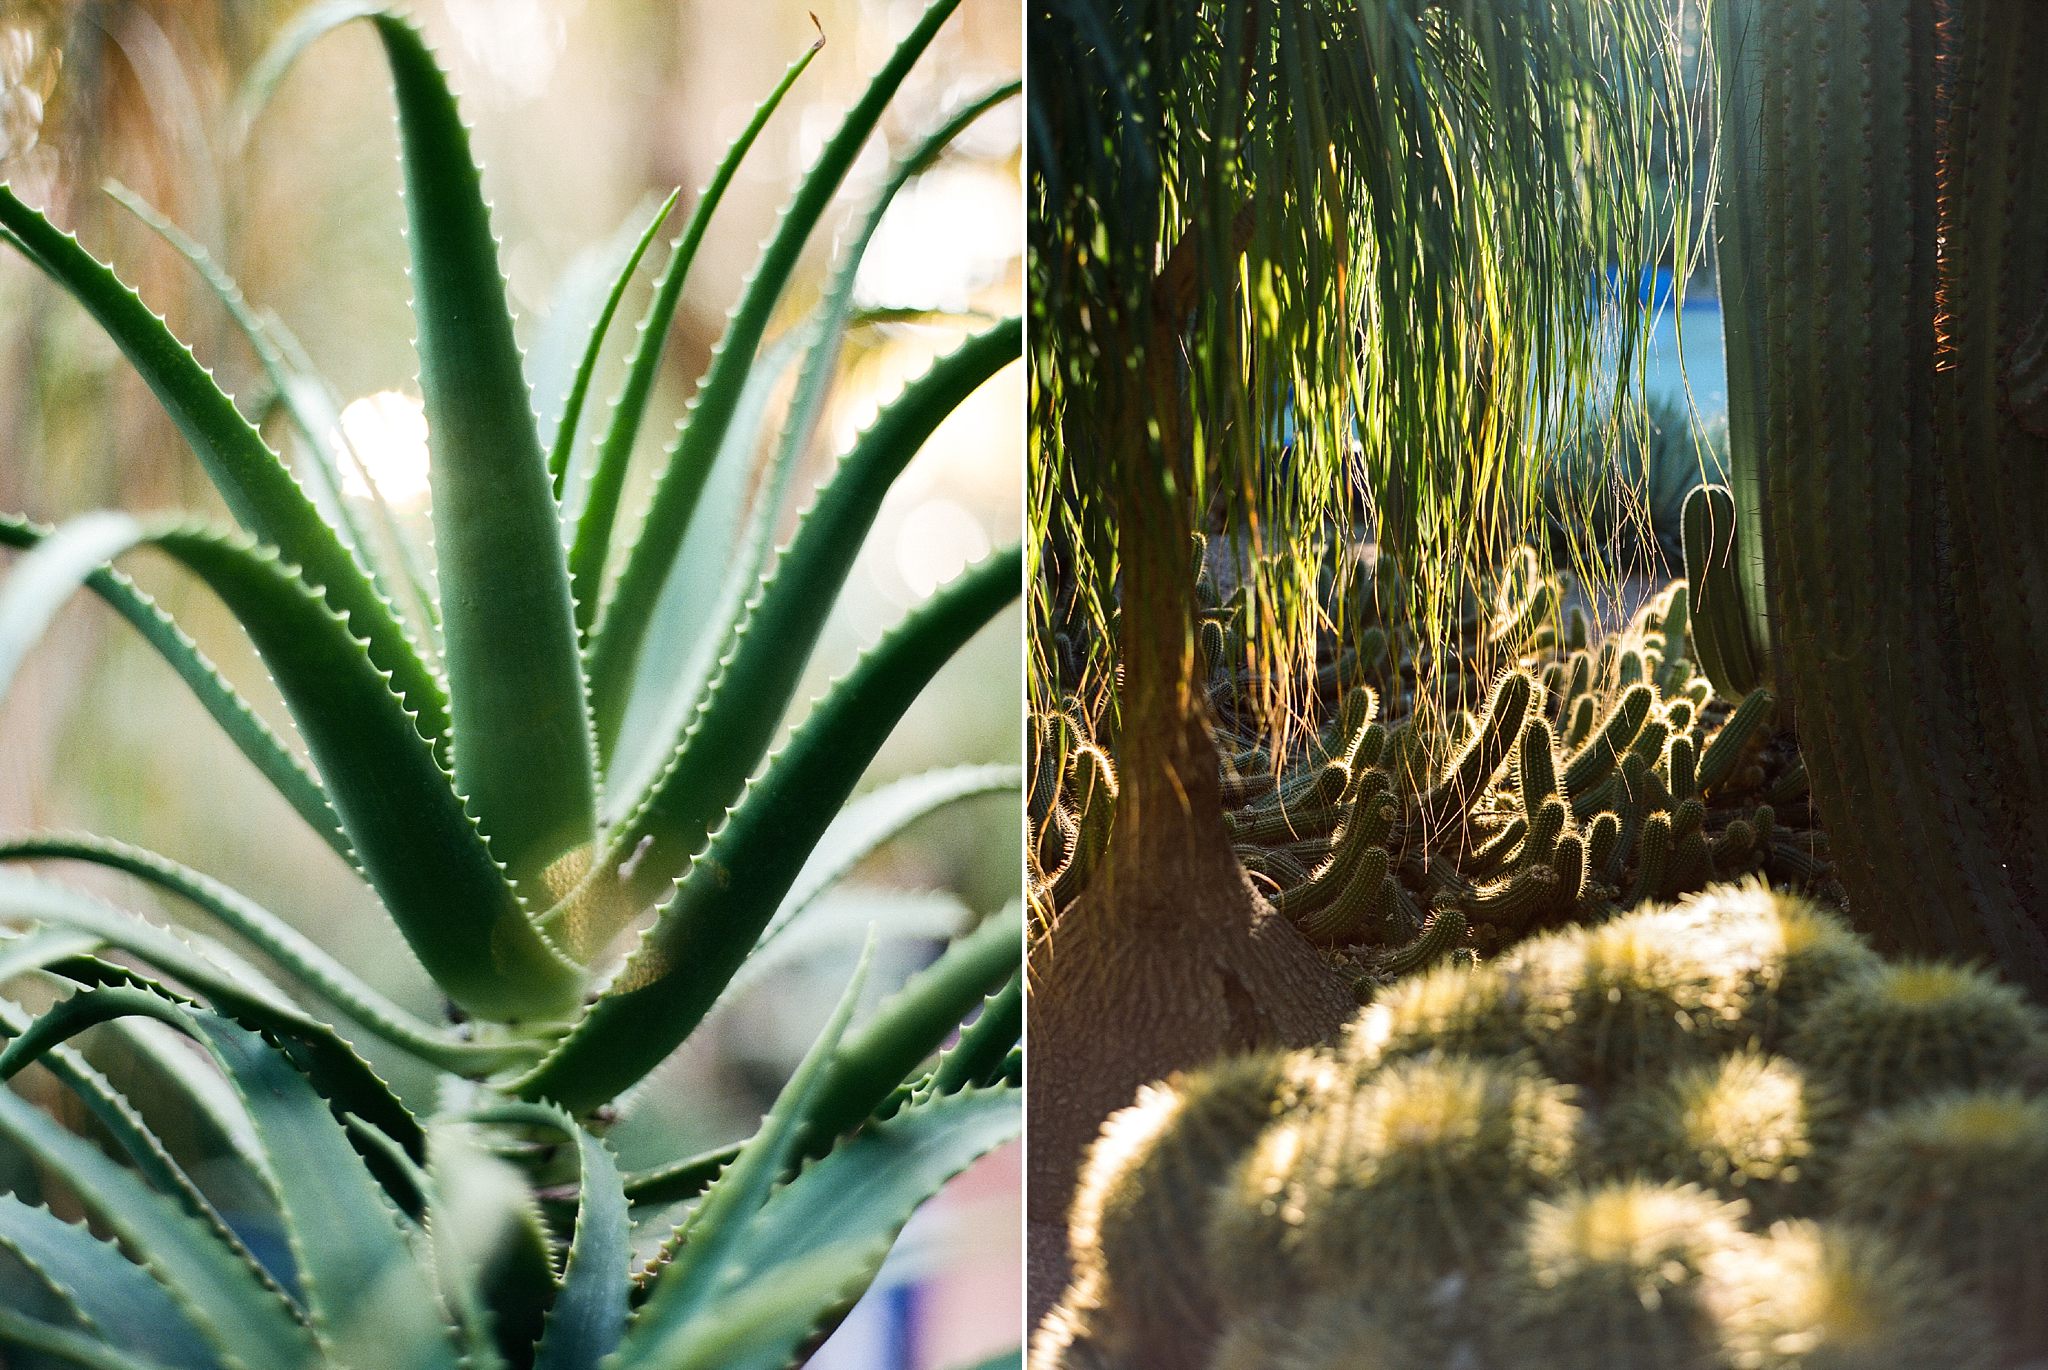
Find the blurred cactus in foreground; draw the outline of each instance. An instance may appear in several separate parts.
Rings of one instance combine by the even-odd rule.
[[[1217,1370],[1591,1370],[1609,1365],[1681,1370],[1895,1370],[1904,1366],[1988,1370],[2048,1355],[2048,1016],[1981,971],[1883,960],[1829,912],[1752,882],[1716,887],[1683,902],[1540,936],[1479,968],[1443,967],[1386,990],[1334,1047],[1226,1061],[1154,1086],[1102,1130],[1073,1211],[1074,1284],[1034,1346],[1033,1369],[1212,1367]]]

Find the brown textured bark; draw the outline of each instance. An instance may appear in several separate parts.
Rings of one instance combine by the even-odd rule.
[[[1177,364],[1183,289],[1160,289],[1142,367],[1115,373],[1106,438],[1117,446],[1119,554],[1122,572],[1122,787],[1107,863],[1097,879],[1033,946],[1029,961],[1028,1206],[1032,1243],[1029,1303],[1035,1321],[1059,1296],[1065,1281],[1064,1225],[1078,1166],[1105,1116],[1130,1102],[1139,1085],[1228,1053],[1266,1044],[1302,1045],[1329,1037],[1355,1007],[1343,979],[1255,893],[1235,859],[1222,816],[1215,749],[1194,667],[1192,573],[1189,564],[1193,488]],[[1162,272],[1162,287],[1188,273],[1178,252]],[[1162,475],[1174,497],[1161,498]]]

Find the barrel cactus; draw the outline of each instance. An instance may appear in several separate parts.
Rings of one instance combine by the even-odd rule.
[[[1229,1158],[1145,1192],[1181,1228],[1175,1240],[1132,1246],[1121,1261],[1077,1240],[1068,1314],[1088,1288],[1175,1290],[1223,1313],[1202,1345],[1159,1348],[1105,1300],[1087,1310],[1097,1361],[1063,1360],[1058,1339],[1040,1336],[1033,1366],[1285,1367],[1289,1370],[1577,1370],[1617,1364],[1697,1369],[1888,1370],[1903,1365],[2009,1368],[2047,1354],[2048,1102],[2040,1067],[2048,1048],[2048,1016],[1978,969],[1884,961],[1828,911],[1752,881],[1540,937],[1476,967],[1445,966],[1391,987],[1364,1009],[1337,1049],[1294,1056],[1314,1087],[1261,1097],[1273,1116]],[[1093,1155],[1086,1189],[1117,1188],[1125,1154],[1106,1145]],[[1217,1078],[1278,1078],[1285,1057],[1212,1066]],[[1874,1053],[1893,1067],[1881,1092],[1843,1062]],[[1204,1074],[1173,1086],[1194,1097]]]

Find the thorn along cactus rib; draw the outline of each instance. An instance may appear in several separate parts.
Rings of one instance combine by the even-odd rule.
[[[1682,1370],[1899,1370],[1904,1366],[2010,1370],[2048,1355],[2048,1094],[2042,1093],[2048,1017],[1978,969],[1885,962],[1833,916],[1797,896],[1747,882],[1537,938],[1477,968],[1445,966],[1394,986],[1359,1016],[1339,1049],[1226,1060],[1155,1087],[1108,1123],[1089,1159],[1071,1229],[1075,1280],[1034,1344],[1032,1370],[1236,1367],[1282,1370],[1599,1370],[1610,1365]],[[1886,1053],[1883,1097],[1841,1064],[1874,1047]]]
[[[963,105],[885,174],[809,318],[781,340],[767,337],[803,252],[903,82],[957,5],[935,0],[816,155],[763,251],[673,447],[653,471],[644,523],[619,518],[657,367],[696,250],[742,160],[812,55],[799,56],[727,153],[670,255],[611,412],[584,414],[609,322],[673,201],[640,236],[586,342],[553,431],[537,425],[469,137],[439,63],[409,20],[358,2],[317,6],[294,26],[254,79],[258,97],[327,30],[363,18],[381,43],[396,99],[422,392],[430,428],[434,596],[423,592],[425,550],[363,536],[341,489],[330,425],[299,404],[321,384],[197,246],[130,195],[126,202],[199,269],[270,374],[306,451],[289,466],[149,306],[80,244],[0,186],[0,238],[87,310],[141,374],[200,459],[238,527],[89,514],[54,529],[0,518],[0,541],[22,554],[0,579],[0,693],[64,603],[89,588],[141,633],[293,811],[349,864],[452,1006],[448,1022],[430,1022],[392,1001],[278,915],[199,871],[107,838],[56,832],[0,837],[0,863],[78,863],[126,873],[218,927],[175,934],[43,874],[0,868],[1,1077],[40,1063],[92,1120],[93,1141],[0,1087],[0,1149],[10,1182],[43,1175],[69,1201],[48,1211],[32,1185],[0,1198],[0,1359],[9,1363],[189,1367],[782,1367],[819,1339],[874,1277],[904,1221],[955,1173],[1016,1133],[1021,931],[1001,916],[961,933],[932,964],[854,1024],[862,974],[748,1142],[622,1174],[604,1137],[620,1103],[853,864],[930,812],[1019,786],[1014,767],[952,767],[851,796],[885,739],[935,674],[1020,591],[1021,555],[1001,550],[917,606],[807,709],[795,694],[881,500],[939,423],[1021,351],[1016,319],[978,331],[904,387],[841,457],[784,546],[774,545],[794,471],[815,437],[853,317],[853,277],[885,209],[968,125],[1017,93],[1003,85]],[[304,753],[266,725],[172,618],[116,566],[144,548],[206,585],[246,631],[276,686]],[[1083,746],[1073,761],[1080,858],[1098,857],[1117,779],[1107,755]],[[366,1034],[438,1110],[416,1117],[343,1034]],[[110,1081],[69,1039],[118,1033],[145,1071]],[[692,630],[672,623],[665,589],[710,566],[712,581],[682,587],[709,611]],[[165,1113],[221,1141],[205,1177]],[[798,384],[778,425],[765,402],[792,362]],[[754,507],[712,512],[706,491],[751,489]]]

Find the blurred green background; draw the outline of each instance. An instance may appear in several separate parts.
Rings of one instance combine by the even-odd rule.
[[[300,341],[345,403],[341,423],[398,518],[426,545],[424,470],[391,106],[373,38],[346,30],[302,61],[246,136],[236,97],[243,75],[299,6],[295,0],[0,0],[0,176],[119,269],[256,416],[266,401],[261,373],[213,299],[181,259],[101,190],[110,178],[131,187],[195,238]],[[705,0],[421,0],[411,5],[449,65],[473,131],[531,370],[543,370],[555,321],[586,314],[605,247],[677,186],[684,197],[670,234],[761,96],[822,27],[827,43],[744,167],[698,260],[667,355],[655,412],[678,417],[779,204],[849,102],[923,8],[916,0],[728,5]],[[149,846],[219,877],[286,915],[393,994],[430,1009],[429,990],[357,883],[246,766],[160,661],[96,604],[80,601],[43,645],[0,712],[0,829],[82,828]],[[225,517],[178,435],[96,326],[14,256],[0,256],[0,506],[51,522],[98,506]],[[981,119],[955,153],[900,195],[859,277],[860,303],[900,314],[857,332],[810,470],[816,475],[894,389],[982,317],[1016,310],[1021,294],[1020,106]],[[818,658],[834,674],[908,606],[1021,526],[1023,380],[1009,368],[942,427],[886,504]],[[983,1162],[914,1225],[884,1282],[814,1365],[943,1368],[1016,1344],[1021,1315],[1016,1159],[1008,1151]],[[851,963],[843,941],[785,966],[734,999],[644,1091],[616,1138],[628,1166],[656,1130],[685,1152],[745,1135],[826,1012]],[[869,863],[842,896],[849,932],[881,909],[944,929],[1015,901],[1021,863],[1014,806],[982,800],[937,817]],[[917,704],[876,764],[870,782],[937,764],[1019,759],[1022,621],[1012,616],[986,631]],[[899,151],[952,107],[1021,69],[1021,11],[1015,0],[966,0],[849,181],[848,214]],[[141,561],[132,567],[282,732],[290,729],[239,632],[192,587]],[[783,323],[794,323],[820,286],[835,244],[821,233]],[[906,975],[926,949],[899,942],[876,991]],[[619,327],[596,388],[607,397],[631,331]],[[621,314],[638,315],[653,273],[645,267]],[[145,892],[106,882],[129,907],[152,908]]]

